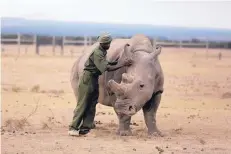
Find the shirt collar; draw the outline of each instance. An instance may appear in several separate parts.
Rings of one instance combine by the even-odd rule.
[[[99,48],[103,53],[105,56],[107,53],[107,51],[105,50],[99,45]]]

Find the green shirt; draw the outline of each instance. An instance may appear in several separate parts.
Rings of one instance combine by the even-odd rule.
[[[106,55],[107,53],[100,45],[96,47],[93,52],[88,59],[85,64],[85,66],[84,70],[86,70],[94,74],[95,75],[99,76],[100,75],[104,72],[106,71],[107,67],[107,66],[109,63],[106,59]]]

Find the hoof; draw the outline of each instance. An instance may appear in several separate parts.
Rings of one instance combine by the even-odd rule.
[[[122,130],[124,131],[119,130],[118,132],[117,130],[117,135],[122,136],[131,136],[132,134],[133,133],[129,130]]]

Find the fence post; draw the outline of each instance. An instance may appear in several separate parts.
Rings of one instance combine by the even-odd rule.
[[[37,39],[38,39],[37,35],[34,35],[35,51],[38,56],[39,54],[39,43]]]
[[[225,49],[228,49],[228,42],[226,42],[224,46]]]
[[[87,37],[88,36],[84,35],[84,47],[88,46],[87,45]]]
[[[17,34],[17,38],[18,50],[18,54],[20,54],[20,51],[21,39],[20,33]]]
[[[156,47],[156,38],[154,38],[153,41],[153,47]]]
[[[208,60],[208,52],[209,44],[208,39],[206,39],[206,57]]]
[[[179,44],[180,42],[180,48],[182,48],[182,40],[180,40]]]
[[[89,36],[89,44],[91,47],[92,43],[92,38],[93,37]]]
[[[55,54],[55,36],[53,36],[52,39],[52,50],[54,56]]]
[[[65,36],[63,36],[62,39],[61,51],[61,55],[64,55],[64,51],[65,41]]]

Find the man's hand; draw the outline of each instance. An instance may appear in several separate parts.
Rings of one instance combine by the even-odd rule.
[[[127,59],[129,58],[125,59],[124,64],[124,66],[128,66],[132,65],[133,61],[132,59]]]
[[[117,70],[120,68],[121,68],[125,66],[129,66],[132,65],[133,61],[132,60],[127,58],[126,60],[125,58],[125,61],[114,66],[110,65],[107,66],[107,71],[110,71],[108,72]]]
[[[118,61],[112,61],[114,62],[109,62],[109,65],[117,65],[118,63]]]

